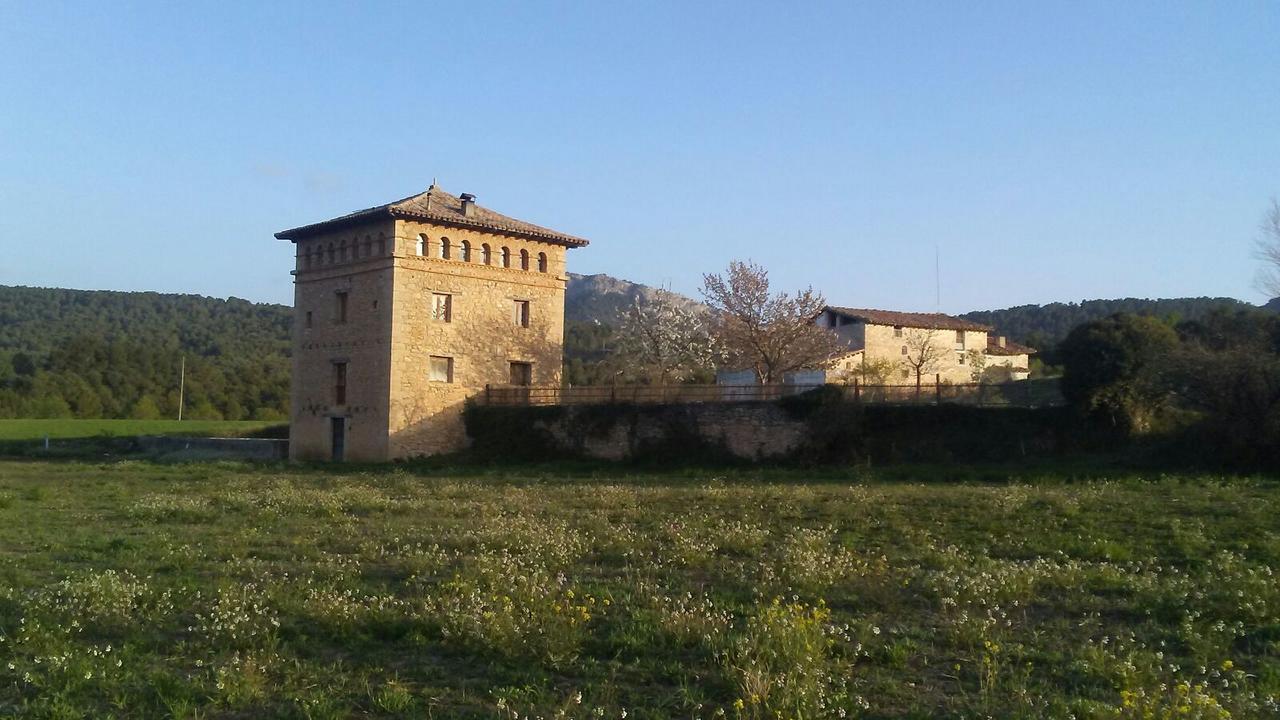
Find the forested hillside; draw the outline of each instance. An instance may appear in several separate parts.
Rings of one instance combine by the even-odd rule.
[[[0,286],[0,417],[174,417],[177,413],[179,367],[186,356],[185,416],[194,419],[275,419],[285,417],[289,384],[289,348],[290,307],[190,295],[73,290]]]
[[[966,319],[993,326],[1002,334],[1014,340],[1043,350],[1054,346],[1079,324],[1108,317],[1120,312],[1176,320],[1193,320],[1203,318],[1216,308],[1237,309],[1252,309],[1256,306],[1231,298],[1195,298],[1151,299],[1130,298],[1106,300],[1088,300],[1078,303],[1052,303],[1045,305],[1026,305],[996,310],[970,312],[960,316]]]

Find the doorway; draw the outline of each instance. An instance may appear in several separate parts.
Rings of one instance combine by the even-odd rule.
[[[333,461],[340,462],[344,460],[345,452],[345,432],[346,428],[345,417],[333,417],[331,420],[331,446],[332,450],[331,457]]]

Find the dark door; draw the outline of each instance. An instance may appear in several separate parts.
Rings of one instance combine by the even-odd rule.
[[[332,461],[343,461],[345,452],[345,418],[341,417],[333,417],[331,420],[331,433]]]

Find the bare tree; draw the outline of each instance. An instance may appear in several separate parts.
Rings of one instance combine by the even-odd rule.
[[[937,339],[940,333],[937,328],[929,328],[911,328],[906,330],[904,340],[907,352],[903,360],[915,375],[917,395],[921,388],[923,375],[936,372],[949,352]]]
[[[1273,198],[1270,207],[1263,217],[1260,236],[1257,241],[1257,257],[1264,262],[1264,267],[1258,272],[1257,286],[1271,298],[1280,297],[1280,200]]]
[[[620,313],[613,359],[620,374],[653,382],[685,381],[712,372],[716,363],[722,359],[723,353],[719,344],[710,334],[705,314],[689,307],[669,291],[660,289],[648,299],[635,298],[632,305]]]
[[[980,383],[984,382],[988,379],[987,366],[987,357],[985,353],[976,349],[970,349],[965,354],[970,371],[971,378],[974,383]]]
[[[731,261],[726,275],[705,274],[702,294],[713,311],[712,330],[725,348],[730,362],[753,369],[761,383],[780,382],[786,372],[827,367],[838,354],[849,349],[835,333],[816,325],[815,320],[826,306],[825,298],[810,287],[792,296],[786,293],[771,294],[767,270],[751,262]]]

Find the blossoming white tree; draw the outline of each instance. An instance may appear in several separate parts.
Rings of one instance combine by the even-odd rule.
[[[704,313],[693,308],[669,291],[661,289],[646,299],[636,298],[631,306],[620,313],[613,360],[621,377],[655,383],[680,382],[710,375],[724,354],[719,343],[709,333]]]

